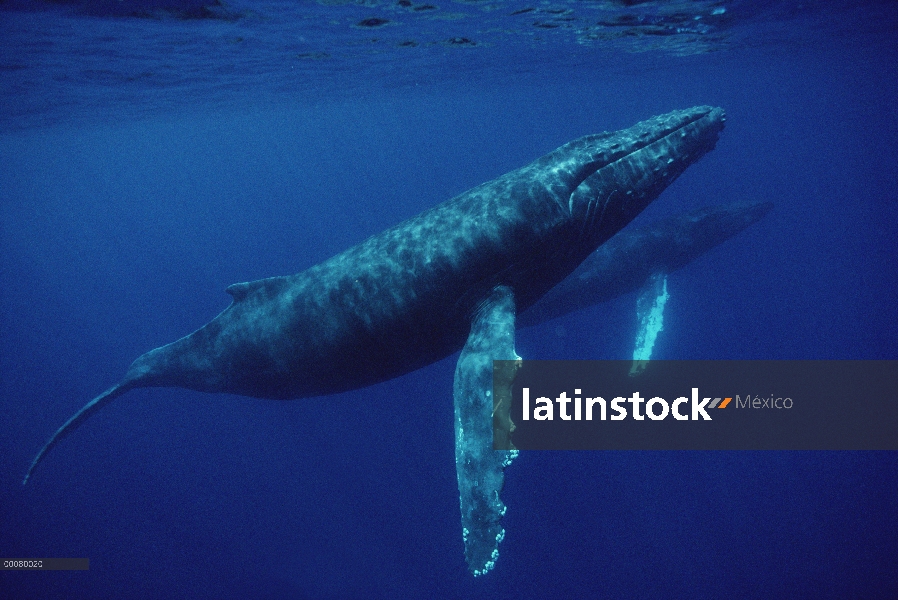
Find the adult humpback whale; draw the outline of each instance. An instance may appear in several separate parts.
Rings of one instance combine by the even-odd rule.
[[[655,274],[668,274],[685,266],[704,253],[735,235],[762,218],[772,210],[773,204],[769,202],[759,202],[751,204],[739,203],[705,207],[682,214],[661,219],[646,226],[626,229],[603,244],[593,253],[568,277],[553,288],[528,310],[518,317],[517,324],[519,328],[538,324],[640,289]]]
[[[91,401],[61,427],[34,459],[22,483],[26,483],[49,450],[108,402],[134,388],[163,386],[275,399],[288,399],[346,391],[370,385],[415,370],[462,349],[455,376],[456,452],[466,557],[475,576],[492,568],[504,532],[498,524],[506,509],[498,497],[504,469],[515,453],[492,451],[492,359],[515,358],[513,337],[515,310],[525,310],[575,269],[595,249],[625,226],[691,164],[714,147],[725,120],[722,109],[702,106],[658,116],[621,131],[587,136],[569,143],[526,166],[451,199],[299,274],[236,284],[227,289],[234,302],[217,317],[192,334],[142,355],[130,366],[123,380]]]

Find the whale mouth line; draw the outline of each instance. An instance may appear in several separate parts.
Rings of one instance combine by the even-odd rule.
[[[716,120],[722,124],[725,120],[725,115],[721,109],[713,107],[702,107],[703,111],[699,114],[691,115],[682,123],[644,145],[629,152],[625,156],[631,155],[651,145],[668,138],[676,134],[686,128],[695,124],[704,119],[709,119],[709,125],[712,125]],[[715,120],[712,115],[717,111],[721,115]]]
[[[649,188],[665,187],[687,167],[716,145],[718,137],[724,127],[725,113],[722,108],[710,106],[698,106],[692,108],[659,116],[617,133],[610,153],[581,170],[566,198],[565,207],[569,214],[583,218],[581,234],[587,230],[594,231],[603,220],[608,202],[620,190],[601,182],[606,177],[600,174],[617,171],[626,172],[629,168],[626,163],[631,162],[657,183],[652,186],[642,185],[642,193],[635,189],[627,190],[628,201],[647,198],[653,191]]]
[[[575,193],[577,188],[596,171],[615,164],[632,156],[655,144],[662,142],[703,120],[708,119],[707,127],[712,128],[716,125],[718,132],[723,129],[723,124],[725,120],[725,113],[720,107],[706,106],[701,106],[681,112],[692,112],[675,126],[669,125],[665,127],[663,122],[657,122],[656,126],[661,130],[655,135],[650,135],[650,131],[644,131],[635,138],[631,148],[608,160],[592,164],[590,168],[583,171],[578,179],[574,181],[574,185],[571,189],[571,194]]]
[[[630,151],[614,160],[608,162],[605,166],[611,165],[645,151],[646,149],[669,140],[674,136],[678,134],[685,136],[684,130],[694,125],[707,118],[706,131],[714,128],[719,135],[725,121],[725,114],[722,109],[714,107],[701,107],[702,113],[691,115],[683,122],[662,134],[647,141],[643,144],[638,144]]]

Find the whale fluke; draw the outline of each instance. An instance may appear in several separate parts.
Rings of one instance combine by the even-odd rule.
[[[84,421],[111,401],[138,386],[134,381],[126,379],[110,388],[93,399],[64,423],[53,435],[36,456],[30,466],[23,480],[23,485],[26,485],[36,467],[53,447],[66,436],[73,431]]]
[[[64,423],[53,435],[40,451],[32,462],[23,480],[23,486],[27,484],[36,467],[53,447],[90,417],[113,400],[133,389],[141,387],[158,387],[187,385],[188,381],[183,375],[185,368],[185,357],[189,348],[190,336],[186,336],[172,343],[152,350],[138,357],[129,367],[124,378],[118,383],[94,398]],[[202,389],[197,384],[192,389]]]

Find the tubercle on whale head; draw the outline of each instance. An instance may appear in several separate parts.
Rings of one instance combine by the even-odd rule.
[[[609,147],[618,151],[612,160],[585,178],[570,195],[569,208],[572,217],[580,223],[583,236],[590,246],[597,246],[611,237],[644,209],[690,165],[714,148],[725,123],[725,114],[722,109],[702,106],[658,116],[616,133]],[[605,219],[612,214],[614,219]]]
[[[601,169],[645,148],[688,127],[705,131],[716,138],[725,121],[725,113],[720,107],[698,106],[692,108],[674,111],[647,119],[627,128],[618,131],[587,135],[567,143],[528,166],[545,175],[543,184],[560,198],[568,199],[584,181]]]

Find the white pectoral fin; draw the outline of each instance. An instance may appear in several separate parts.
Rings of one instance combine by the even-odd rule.
[[[509,287],[501,286],[494,289],[472,320],[471,332],[458,360],[454,381],[456,463],[466,561],[475,576],[483,575],[494,567],[498,554],[498,545],[505,533],[500,521],[506,509],[499,496],[504,480],[503,470],[519,453],[515,450],[493,450],[493,420],[496,415],[500,429],[505,425],[505,442],[509,449],[508,435],[513,427],[508,416],[510,394],[498,392],[501,397],[494,405],[493,390],[493,360],[517,361],[500,368],[510,393],[510,384],[520,360],[514,349],[515,305],[513,292]]]
[[[667,275],[663,273],[656,273],[649,277],[646,283],[640,292],[637,302],[637,316],[639,323],[636,337],[630,376],[638,375],[644,371],[651,357],[653,348],[658,334],[663,328],[663,317],[665,304],[669,297],[667,289]]]

